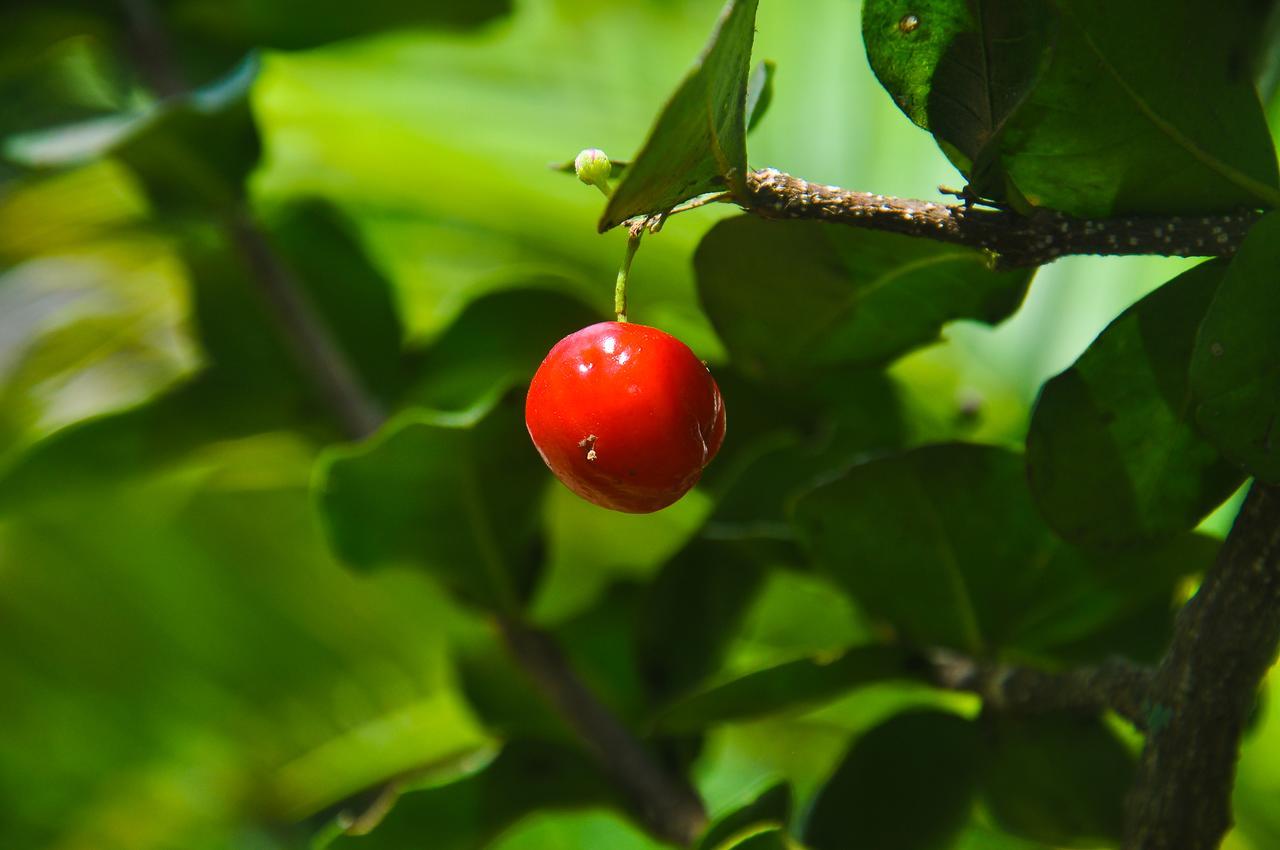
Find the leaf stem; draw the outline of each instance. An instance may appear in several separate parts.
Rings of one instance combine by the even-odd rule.
[[[632,264],[645,230],[644,224],[641,223],[630,228],[623,262],[618,273],[615,286],[615,310],[617,321],[622,322],[627,322],[627,303],[626,288]]]

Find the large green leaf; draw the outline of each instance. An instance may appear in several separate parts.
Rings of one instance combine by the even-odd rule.
[[[694,258],[700,297],[709,316],[740,368],[784,376],[817,365],[883,362],[936,339],[945,322],[966,317],[994,324],[1008,317],[1023,300],[1032,272],[1025,270],[993,272],[979,251],[898,235],[815,222],[773,222],[746,215],[718,223],[704,238]]]
[[[1098,0],[1054,0],[1053,9],[991,1],[945,0],[920,6],[894,0],[870,4],[864,31],[874,68],[890,92],[914,120],[929,128],[971,179],[980,193],[1093,217],[1130,213],[1197,213],[1280,203],[1275,156],[1245,58],[1251,13],[1248,0],[1208,5],[1191,0],[1163,4],[1155,16],[1147,3]],[[916,16],[915,28],[903,23],[907,14]]]
[[[1095,846],[1120,842],[1125,799],[1134,769],[1134,756],[1099,719],[1064,715],[1021,717],[999,715],[986,718],[981,780],[984,801],[996,821],[1007,831],[1056,846]]]
[[[530,591],[540,559],[539,502],[547,480],[545,468],[526,439],[520,398],[509,394],[487,410],[480,409],[464,416],[408,412],[392,422],[367,443],[332,449],[322,461],[316,484],[318,501],[335,551],[351,566],[362,569],[394,564],[419,566],[479,603],[509,609]]]
[[[660,113],[647,140],[615,188],[598,227],[603,232],[636,215],[666,212],[681,202],[704,193],[727,188],[737,196],[745,195],[747,102],[749,64],[758,0],[728,0],[706,49]]]
[[[637,645],[640,667],[646,686],[657,700],[670,699],[697,685],[717,669],[749,603],[756,597],[765,571],[752,544],[695,538],[668,561],[646,590],[637,621]]]
[[[853,846],[902,850],[943,850],[969,818],[977,785],[980,739],[974,723],[955,715],[931,710],[900,714],[861,736],[815,799],[804,828],[804,841],[816,850],[841,850]]]
[[[842,585],[868,614],[887,620],[908,643],[949,645],[977,653],[1019,648],[1052,656],[1054,648],[1124,624],[1154,604],[1169,606],[1179,578],[1207,567],[1213,548],[1192,544],[1193,538],[1179,537],[1162,550],[1120,554],[1104,558],[1071,547],[1056,539],[1037,515],[1028,493],[1021,456],[999,448],[960,444],[930,446],[854,466],[842,476],[811,491],[796,503],[795,519],[820,568]],[[1167,633],[1154,634],[1157,645]],[[1120,643],[1112,651],[1129,649]]]
[[[1280,293],[1275,274],[1280,258],[1280,215],[1271,214],[1254,226],[1232,262],[1199,330],[1191,363],[1190,382],[1199,427],[1227,458],[1251,474],[1271,482],[1280,482],[1280,343],[1273,320],[1280,308]]]
[[[904,0],[871,0],[863,5],[863,36],[872,69],[902,110],[918,125],[932,131],[942,148],[974,183],[991,182],[986,173],[999,149],[1003,128],[1039,79],[1050,54],[1057,25],[1056,14],[1047,0],[978,0],[971,2],[937,0],[915,3]]]
[[[1237,488],[1243,479],[1195,429],[1187,375],[1197,330],[1227,266],[1221,261],[1203,264],[1162,286],[1115,319],[1072,367],[1045,384],[1033,414],[1027,439],[1027,463],[1032,492],[1045,519],[1065,538],[1085,546],[1124,546],[1162,540],[1193,527]]]

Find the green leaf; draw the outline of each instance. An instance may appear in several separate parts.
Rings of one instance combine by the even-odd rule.
[[[1191,393],[1196,404],[1196,420],[1203,433],[1231,461],[1262,480],[1280,483],[1280,340],[1272,320],[1280,309],[1280,289],[1275,284],[1275,270],[1280,260],[1280,215],[1270,214],[1253,227],[1231,264],[1201,325],[1192,357],[1190,376]]]
[[[541,361],[554,344],[567,334],[606,318],[574,298],[549,288],[539,288],[545,281],[534,279],[527,286],[486,294],[471,302],[445,332],[437,338],[412,367],[418,377],[404,398],[405,403],[440,410],[462,411],[475,406],[486,397],[521,383],[527,383]]]
[[[1116,638],[1129,636],[1122,626],[1160,604],[1171,610],[1174,590],[1181,578],[1208,567],[1214,546],[1191,535],[1176,538],[1163,549],[1118,553],[1105,558],[1061,543],[1043,523],[1032,505],[1020,456],[996,447],[946,443],[866,462],[799,498],[794,518],[820,569],[845,588],[867,614],[886,620],[908,644],[953,646],[975,654],[1016,648],[1053,657],[1056,649],[1117,628]],[[1168,632],[1156,631],[1139,644],[1145,649],[1164,640]],[[1122,642],[1111,647],[1114,652],[1131,648]]]
[[[929,129],[980,194],[1091,217],[1133,213],[1198,213],[1280,202],[1275,155],[1244,55],[1251,16],[1248,0],[1211,5],[1185,0],[1163,4],[1159,16],[1145,3],[1071,0],[1029,4],[994,0],[940,0],[920,5],[897,0],[874,0],[864,12],[864,36],[872,66],[891,95],[915,122]]]
[[[746,97],[747,133],[751,132],[763,118],[773,98],[773,81],[777,64],[770,60],[761,60],[753,69],[748,82]]]
[[[638,619],[637,647],[641,672],[649,692],[659,701],[685,693],[717,669],[749,603],[757,596],[765,571],[753,544],[695,538],[669,561],[645,591]]]
[[[803,840],[815,850],[841,850],[853,846],[910,850],[944,850],[969,818],[977,785],[980,742],[975,723],[955,715],[931,710],[899,714],[860,737],[815,799],[804,830]]]
[[[946,321],[970,317],[993,325],[1009,316],[1020,305],[1033,272],[1026,270],[993,272],[979,251],[904,236],[815,222],[776,222],[745,215],[718,223],[702,240],[694,259],[700,299],[735,361],[744,371],[785,375],[815,365],[880,363],[935,340]]]
[[[1248,30],[1247,0],[1208,5],[1190,0],[1162,4],[1157,15],[1145,3],[1101,0],[1058,0],[1063,19],[1052,62],[1037,86],[1005,128],[1001,162],[1016,189],[1033,204],[1088,217],[1137,213],[1200,213],[1280,203],[1275,153],[1247,66],[1238,56]]]
[[[1015,716],[993,715],[986,718],[985,754],[982,760],[981,787],[985,804],[998,824],[1009,832],[1056,846],[1095,846],[1120,842],[1125,799],[1134,770],[1134,756],[1099,719],[1066,715]]]
[[[530,591],[539,560],[539,505],[547,472],[526,439],[520,399],[510,394],[489,408],[464,416],[409,412],[393,421],[366,443],[330,450],[322,460],[316,486],[320,508],[336,553],[350,565],[361,570],[392,564],[411,564],[437,575],[442,582],[483,605],[509,609]]]
[[[1027,465],[1032,492],[1046,521],[1067,540],[1090,547],[1118,547],[1159,542],[1194,526],[1238,487],[1244,476],[1223,461],[1218,451],[1195,431],[1187,376],[1197,329],[1227,267],[1223,261],[1205,263],[1162,286],[1116,318],[1069,369],[1046,383],[1033,413],[1027,440]]]
[[[783,711],[799,711],[836,698],[862,685],[893,679],[910,678],[909,655],[902,649],[886,646],[853,647],[832,657],[805,658],[751,673],[678,700],[662,711],[657,720],[657,728],[667,732],[694,732],[725,722],[760,717]]]
[[[570,746],[527,741],[509,743],[486,770],[464,781],[403,795],[396,806],[373,833],[356,839],[342,838],[332,845],[339,850],[401,850],[408,847],[430,846],[433,850],[478,850],[489,845],[503,831],[529,813],[594,805],[620,806],[610,791],[611,785],[585,754]]]
[[[753,836],[786,828],[791,816],[792,798],[790,787],[782,783],[770,788],[759,795],[754,801],[723,816],[710,826],[695,846],[695,850],[729,850],[746,846],[746,842]]]
[[[656,119],[650,135],[613,192],[598,226],[601,233],[634,216],[664,212],[697,195],[726,188],[736,196],[744,196],[747,165],[745,139],[747,122],[746,103],[757,0],[728,0],[705,50]]]
[[[1028,557],[1035,554],[1045,535],[1026,497],[1021,461],[1017,455],[993,447],[953,444],[927,447],[853,467],[846,475],[800,498],[794,516],[820,565],[848,590],[867,612],[890,620],[908,640],[924,644],[940,643],[982,653],[1016,603],[1011,597],[1020,579],[1035,565]]]
[[[257,163],[261,145],[247,95],[259,71],[259,59],[251,54],[230,74],[205,88],[160,102],[146,110],[109,116],[80,124],[13,137],[5,144],[5,156],[29,167],[51,168],[78,165],[107,156],[120,160],[134,172],[154,206],[162,212],[198,215],[229,212],[245,198],[245,181]]]
[[[922,3],[903,0],[871,0],[863,5],[862,31],[870,64],[878,79],[914,123],[933,132],[941,147],[974,184],[990,182],[985,173],[999,149],[1004,127],[1039,79],[1051,52],[1058,19],[1046,0],[978,0],[971,2],[928,0]]]

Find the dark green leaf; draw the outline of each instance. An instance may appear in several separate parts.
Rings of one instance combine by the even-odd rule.
[[[1274,319],[1280,312],[1280,288],[1276,284],[1276,269],[1280,262],[1280,215],[1270,214],[1253,227],[1230,266],[1199,330],[1191,363],[1190,384],[1196,407],[1196,420],[1205,435],[1232,461],[1253,475],[1270,482],[1280,482],[1280,339]]]
[[[906,641],[923,645],[944,644],[976,653],[1011,647],[1052,656],[1055,650],[1114,629],[1116,638],[1130,636],[1124,626],[1159,605],[1170,606],[1179,579],[1209,566],[1214,544],[1189,534],[1175,539],[1164,548],[1102,557],[1063,544],[1052,535],[1033,509],[1020,456],[996,447],[954,444],[926,447],[854,466],[843,476],[799,498],[794,517],[820,568],[842,585],[868,614],[887,620]],[[1167,632],[1160,630],[1138,644],[1143,650],[1166,639]],[[1114,652],[1133,648],[1124,643],[1111,647]]]
[[[604,318],[576,299],[554,290],[537,288],[544,281],[532,280],[524,287],[487,294],[471,302],[443,334],[435,340],[413,369],[420,376],[405,396],[405,403],[440,410],[467,410],[484,398],[530,379],[546,353],[561,337]]]
[[[891,679],[910,678],[909,655],[899,648],[884,646],[854,647],[833,658],[806,658],[758,671],[679,700],[663,711],[656,722],[660,730],[679,733],[699,731],[724,722],[764,716],[778,711],[800,710],[835,698],[862,685]]]
[[[738,366],[755,373],[789,374],[816,365],[883,362],[936,339],[945,322],[966,317],[994,324],[1008,317],[1023,300],[1032,271],[993,272],[979,251],[899,235],[814,222],[772,222],[748,215],[719,222],[702,241],[694,258],[700,297],[709,316]]]
[[[912,119],[930,130],[980,194],[1095,217],[1136,212],[1190,214],[1280,202],[1274,151],[1253,87],[1247,54],[1251,15],[1250,0],[1208,5],[1191,0],[1162,4],[1158,16],[1145,3],[1098,0],[1055,0],[1055,4],[952,0],[911,4],[900,0],[876,0],[868,5],[863,25],[869,56],[880,80]]]
[[[1033,204],[1093,217],[1130,213],[1199,213],[1280,203],[1274,148],[1241,49],[1249,31],[1247,0],[1210,4],[1187,0],[1161,4],[1157,15],[1147,3],[1102,0],[1058,0],[1063,19],[1050,67],[1004,131],[1001,161],[1015,188]]]
[[[871,67],[902,110],[918,125],[932,131],[942,148],[975,184],[989,183],[985,173],[998,150],[1005,125],[1032,89],[1048,61],[1057,24],[1056,14],[1047,1],[994,0],[908,2],[904,0],[871,0],[863,5],[863,35]]]
[[[755,598],[765,572],[752,545],[697,538],[675,555],[665,566],[645,592],[638,620],[638,647],[640,668],[647,687],[659,702],[684,693],[715,671],[748,605]]]
[[[987,719],[981,782],[985,803],[998,824],[1010,832],[1057,846],[1096,846],[1120,841],[1124,798],[1133,775],[1134,761],[1130,752],[1099,719],[1064,715],[1013,716],[993,715]]]
[[[464,781],[404,795],[375,831],[361,838],[341,838],[332,846],[352,850],[401,850],[405,848],[429,847],[433,850],[479,850],[518,820],[531,812],[591,805],[617,805],[608,782],[581,751],[563,745],[524,741],[510,743],[486,770]]]
[[[744,846],[744,838],[786,827],[790,819],[792,803],[790,787],[780,783],[765,791],[752,802],[720,818],[709,828],[696,845],[696,850],[730,850]]]
[[[1027,439],[1027,463],[1032,492],[1044,517],[1065,539],[1091,547],[1116,547],[1160,541],[1194,526],[1237,488],[1243,479],[1194,428],[1187,375],[1197,330],[1227,266],[1221,261],[1202,264],[1151,293],[1111,323],[1072,367],[1046,384],[1035,407]]]
[[[476,411],[468,415],[404,414],[366,443],[332,450],[322,462],[316,486],[320,508],[335,550],[351,566],[364,569],[391,564],[412,564],[432,572],[445,583],[484,605],[510,607],[529,592],[538,562],[539,503],[547,472],[527,440],[519,397],[507,396],[487,411]]]
[[[1025,580],[1046,537],[1027,498],[1020,456],[1003,450],[973,445],[955,444],[929,447],[856,466],[841,478],[816,489],[798,501],[795,516],[820,565],[848,590],[868,613],[890,620],[908,640],[925,644],[940,643],[981,653],[1017,605],[1018,581]]]
[[[900,714],[861,736],[817,796],[806,823],[803,838],[815,850],[847,850],[851,845],[898,850],[943,850],[969,818],[977,783],[981,744],[973,722],[952,714],[930,711]]]
[[[772,100],[773,94],[773,79],[776,69],[776,64],[769,60],[762,60],[754,68],[748,81],[746,98],[747,132],[752,131],[763,118]]]
[[[746,104],[750,58],[758,0],[728,0],[706,49],[657,118],[646,142],[615,188],[598,227],[603,232],[636,215],[665,212],[681,202],[701,194],[726,188],[740,197],[745,191],[746,162]]]

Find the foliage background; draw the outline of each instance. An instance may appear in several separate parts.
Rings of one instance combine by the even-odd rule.
[[[329,807],[371,783],[424,764],[439,768],[413,782],[463,789],[449,805],[405,799],[370,839],[342,838],[343,846],[464,847],[491,827],[502,827],[494,847],[525,850],[652,845],[606,801],[569,782],[566,803],[509,824],[465,787],[445,785],[484,767],[506,733],[518,740],[520,724],[541,722],[525,703],[513,704],[515,731],[481,721],[463,694],[456,657],[485,657],[491,641],[480,619],[412,569],[352,575],[334,560],[317,520],[310,488],[315,460],[331,437],[320,426],[239,429],[235,437],[165,451],[161,432],[144,434],[139,459],[121,469],[84,454],[39,454],[57,438],[192,383],[208,361],[196,319],[190,235],[151,215],[135,179],[115,160],[45,173],[9,168],[0,184],[0,843],[17,848],[302,847],[333,813]],[[443,365],[421,393],[444,407],[462,407],[509,374],[529,371],[556,336],[611,306],[620,232],[594,234],[602,199],[546,164],[593,145],[625,158],[643,139],[652,117],[696,54],[720,3],[635,0],[626,4],[520,0],[510,15],[461,31],[391,30],[305,50],[267,50],[250,92],[263,158],[249,181],[252,205],[272,228],[284,230],[302,200],[321,210],[295,229],[294,254],[340,270],[354,288],[386,285],[405,347]],[[954,438],[1020,447],[1039,385],[1073,361],[1119,311],[1191,263],[1161,259],[1064,258],[1036,276],[1020,312],[998,328],[957,321],[943,340],[892,364],[913,443]],[[937,185],[958,179],[928,134],[907,122],[868,71],[854,2],[763,3],[754,55],[778,62],[770,114],[751,138],[751,164],[906,197],[935,197]],[[579,503],[559,486],[546,491],[548,567],[532,607],[541,622],[559,627],[608,699],[624,705],[638,684],[615,675],[611,654],[625,651],[609,627],[616,582],[648,582],[713,509],[713,486],[651,517],[613,515]],[[828,775],[849,741],[905,704],[973,712],[977,704],[915,686],[882,683],[802,711],[715,727],[692,763],[713,816],[747,802],[778,778],[793,782],[801,809]],[[35,39],[5,38],[0,56],[4,133],[30,130],[127,105],[92,35],[62,38],[32,51]],[[801,572],[772,572],[740,626],[713,680],[854,643],[870,628],[828,583]],[[724,211],[707,209],[675,219],[642,249],[631,281],[632,317],[681,337],[718,368],[727,358],[697,302],[691,260],[696,244]],[[1227,846],[1239,849],[1280,846],[1280,725],[1268,700],[1248,741],[1236,793],[1238,826]],[[256,327],[229,307],[221,345],[254,353]],[[537,290],[560,292],[580,302],[538,307],[492,295]],[[971,846],[1029,848],[1038,845],[971,827]],[[449,331],[479,298],[499,298],[482,325]],[[1205,529],[1221,536],[1237,501],[1212,516]],[[518,772],[503,792],[542,783]],[[237,416],[233,401],[209,410],[212,418]],[[376,340],[376,316],[354,329]],[[729,439],[734,440],[734,397],[728,395]],[[70,103],[64,115],[44,111],[51,103]]]

